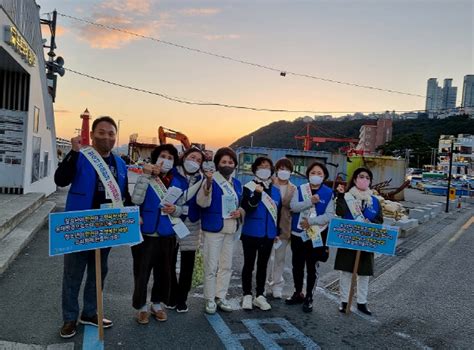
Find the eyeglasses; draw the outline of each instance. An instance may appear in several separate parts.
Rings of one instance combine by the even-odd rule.
[[[368,176],[362,175],[358,175],[357,178],[362,179],[366,179],[370,181],[370,179],[371,181],[370,176],[366,175]]]

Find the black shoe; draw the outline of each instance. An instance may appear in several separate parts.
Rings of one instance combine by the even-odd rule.
[[[184,313],[188,312],[188,308],[185,302],[181,302],[183,303],[178,303],[176,307],[176,311],[179,313]]]
[[[305,298],[304,300],[303,307],[302,305],[303,312],[308,313],[312,312],[313,308],[313,303],[312,299],[308,298]]]
[[[370,316],[371,314],[372,316],[372,312],[367,308],[367,304],[359,304],[358,302],[357,306],[358,310],[363,313]]]
[[[342,302],[339,308],[339,311],[342,313],[346,313],[347,305],[349,303],[345,302]]]
[[[77,327],[76,321],[67,321],[66,323],[65,321],[60,331],[60,336],[65,339],[70,338],[76,335],[76,331]]]
[[[83,324],[84,325],[91,325],[97,327],[98,327],[98,318],[97,314],[91,317],[86,317],[82,315],[80,318],[79,323]],[[103,327],[104,329],[109,328],[113,326],[113,322],[112,321],[105,318],[103,318]]]
[[[286,299],[285,302],[287,305],[291,305],[302,304],[304,301],[304,295],[301,293],[297,293],[295,292],[292,296]]]

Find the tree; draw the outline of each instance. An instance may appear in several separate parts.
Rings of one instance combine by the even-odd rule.
[[[407,150],[409,150],[410,157],[409,166],[419,168],[425,164],[429,164],[431,160],[431,148],[430,143],[426,142],[422,134],[416,133],[409,134],[397,135],[390,141],[376,148],[381,151],[383,155],[398,156],[403,157],[407,154]]]

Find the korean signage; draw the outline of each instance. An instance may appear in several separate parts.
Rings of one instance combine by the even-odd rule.
[[[117,208],[51,213],[49,219],[49,256],[60,255],[75,252],[116,246],[125,245],[133,245],[141,242],[141,235],[139,227],[139,207],[133,207]]]
[[[395,253],[399,228],[390,226],[335,218],[330,222],[327,240],[327,245],[333,247],[371,252],[388,255],[395,255]]]
[[[5,40],[9,45],[13,47],[16,52],[21,56],[28,65],[33,66],[35,65],[36,57],[34,51],[30,47],[28,43],[14,26],[7,25],[5,28],[6,37]]]

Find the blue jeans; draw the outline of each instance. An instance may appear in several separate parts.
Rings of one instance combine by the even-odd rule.
[[[84,289],[83,310],[82,315],[85,317],[92,317],[96,315],[97,311],[96,289],[95,270],[95,251],[90,251],[78,252],[64,255],[64,266],[62,292],[62,299],[63,321],[77,321],[79,314],[79,303],[78,298],[81,285],[87,266],[87,276]],[[101,253],[101,265],[102,289],[108,269],[108,258],[111,248],[100,249]]]

